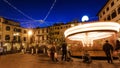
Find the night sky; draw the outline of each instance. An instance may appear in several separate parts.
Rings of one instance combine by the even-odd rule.
[[[80,22],[83,15],[88,15],[91,21],[92,20],[96,20],[99,18],[96,15],[98,12],[103,6],[107,1],[108,0],[0,0],[0,16],[4,16],[3,17],[17,21],[19,21],[23,27],[38,27],[36,26],[43,27],[50,26],[54,24],[55,23],[59,23],[61,22],[66,23],[71,21],[75,19],[79,20]]]

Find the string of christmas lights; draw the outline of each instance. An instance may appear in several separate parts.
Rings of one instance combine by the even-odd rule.
[[[3,1],[13,8],[24,16],[31,20],[35,20],[29,16],[17,8],[9,2],[7,0],[3,0]]]
[[[30,25],[33,21],[35,23],[31,25],[33,25],[37,22],[38,23],[43,23],[47,25],[48,26],[52,25],[50,23],[49,21],[49,25],[47,22],[46,24],[46,20],[53,8],[56,2],[56,0],[54,0],[54,1],[48,12],[44,18],[42,21],[42,19],[40,20],[36,20],[26,14],[17,8],[9,2],[7,0],[3,0],[3,1],[13,8],[24,16],[28,18],[29,19],[31,20],[26,20],[14,19],[13,17],[13,21],[14,20],[26,23],[27,25],[29,23]]]

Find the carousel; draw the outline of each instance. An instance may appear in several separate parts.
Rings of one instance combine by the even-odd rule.
[[[75,41],[80,42],[83,44],[80,46],[84,47],[85,50],[87,46],[88,47],[94,47],[95,43],[96,45],[95,41],[102,39],[108,38],[111,37],[115,37],[111,39],[114,40],[112,39],[116,40],[118,38],[117,35],[119,31],[120,27],[120,24],[119,24],[115,22],[91,22],[93,23],[80,24],[76,26],[70,28],[65,31],[64,34],[66,39],[72,41],[73,41],[77,42]],[[97,46],[99,46],[98,43]]]

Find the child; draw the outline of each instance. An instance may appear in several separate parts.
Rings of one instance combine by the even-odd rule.
[[[90,56],[87,50],[84,51],[83,62],[86,63],[91,63],[92,61]]]

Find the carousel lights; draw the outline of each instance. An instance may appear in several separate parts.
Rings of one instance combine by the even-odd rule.
[[[66,36],[76,33],[80,33],[89,32],[93,31],[91,32],[96,31],[112,31],[119,32],[120,25],[118,23],[112,22],[95,22],[97,23],[92,23],[86,24],[75,26],[66,30],[64,33],[65,37],[68,37]]]
[[[120,25],[118,23],[112,22],[94,22],[96,23],[92,23],[80,25],[72,27],[68,29],[64,32],[65,37],[69,39],[70,40],[78,41],[82,41],[84,47],[85,46],[92,46],[93,45],[93,41],[95,40],[104,38],[109,37],[116,33],[117,32],[119,32]]]

